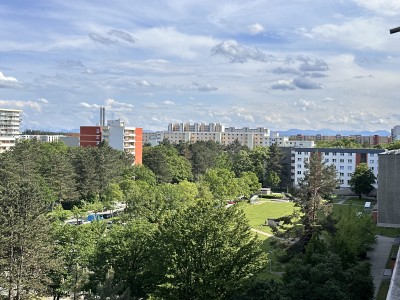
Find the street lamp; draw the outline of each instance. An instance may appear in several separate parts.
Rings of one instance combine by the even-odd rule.
[[[390,29],[390,34],[391,34],[395,33],[400,32],[400,27],[398,27]]]

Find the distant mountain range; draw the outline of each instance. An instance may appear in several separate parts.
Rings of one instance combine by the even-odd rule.
[[[314,135],[319,134],[327,136],[334,136],[338,134],[342,135],[343,136],[355,135],[368,136],[374,135],[385,136],[390,136],[390,132],[388,131],[382,130],[372,131],[365,131],[345,130],[337,131],[329,129],[312,130],[290,129],[289,130],[281,131],[271,131],[274,132],[279,132],[280,137],[281,136],[288,136],[300,134],[305,135]]]

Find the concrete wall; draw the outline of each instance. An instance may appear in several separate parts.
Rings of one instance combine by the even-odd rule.
[[[377,201],[378,205],[378,226],[393,227],[400,227],[400,152],[396,151],[390,151],[379,155],[379,169],[378,182],[379,184]]]

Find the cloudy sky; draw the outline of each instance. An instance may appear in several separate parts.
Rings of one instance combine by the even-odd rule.
[[[142,127],[146,130],[165,130],[170,122],[219,122],[227,126],[263,126],[273,130],[298,129],[371,130],[388,130],[400,122],[400,33],[389,35],[389,29],[400,25],[400,0],[394,0],[211,0],[153,0],[141,1],[115,0],[111,1],[93,0],[15,0],[0,2],[0,108],[23,109],[23,128],[42,129],[75,129],[82,125],[96,125],[99,121],[99,106],[106,106],[106,119],[121,119],[131,126]]]

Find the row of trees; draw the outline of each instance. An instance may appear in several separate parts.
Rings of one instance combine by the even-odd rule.
[[[179,182],[183,180],[196,181],[210,169],[221,168],[233,171],[236,176],[241,176],[242,173],[249,172],[255,173],[260,183],[264,186],[276,187],[281,183],[285,186],[290,180],[290,175],[286,171],[284,160],[284,154],[276,144],[269,147],[258,146],[252,149],[241,145],[237,140],[228,146],[224,146],[212,141],[198,141],[194,143],[180,143],[175,146],[166,140],[158,146],[145,146],[143,150],[143,164],[153,171],[157,178],[157,182],[174,183]]]

